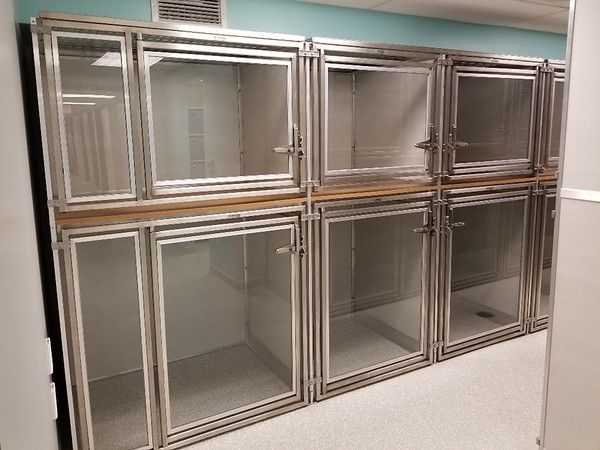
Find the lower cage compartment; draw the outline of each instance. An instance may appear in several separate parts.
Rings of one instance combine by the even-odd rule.
[[[540,328],[547,310],[550,239],[552,202],[531,195],[529,184],[516,187],[450,192],[444,205],[429,193],[316,203],[315,219],[303,220],[306,209],[300,206],[157,220],[142,225],[129,223],[61,229],[64,252],[60,254],[72,387],[72,403],[78,448],[101,450],[177,448],[373,383]],[[544,222],[530,228],[530,216],[541,216],[543,209]],[[307,247],[307,235],[311,234],[313,246]],[[315,292],[308,291],[312,277]]]

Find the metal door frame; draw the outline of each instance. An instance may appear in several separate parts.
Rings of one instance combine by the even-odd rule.
[[[431,325],[433,309],[431,304],[433,284],[431,279],[436,270],[431,268],[434,255],[432,239],[432,235],[428,232],[423,235],[422,254],[422,273],[420,350],[407,355],[330,379],[328,377],[328,320],[328,243],[329,223],[334,222],[417,213],[423,213],[424,228],[431,228],[433,214],[432,203],[433,195],[429,193],[393,197],[318,203],[316,207],[319,218],[315,228],[314,244],[316,273],[314,306],[315,310],[315,349],[316,401],[386,379],[433,363],[433,354],[430,350],[431,334],[434,329]]]
[[[305,381],[302,375],[306,363],[302,341],[304,333],[302,329],[302,319],[305,309],[301,295],[300,276],[300,251],[290,254],[291,262],[291,316],[293,355],[293,388],[290,392],[187,424],[175,427],[171,426],[170,420],[164,308],[164,298],[162,290],[161,245],[178,242],[213,239],[218,237],[237,236],[280,230],[290,230],[290,246],[300,246],[300,230],[298,217],[282,217],[195,226],[188,228],[164,228],[150,232],[153,274],[153,283],[155,319],[155,329],[157,340],[158,387],[160,400],[161,424],[163,442],[169,448],[173,446],[185,445],[211,436],[210,432],[217,432],[223,428],[240,426],[245,422],[258,421],[262,415],[270,413],[278,414],[283,407],[300,406],[307,403],[303,388]]]
[[[427,75],[427,116],[424,124],[425,132],[424,141],[433,139],[435,116],[435,110],[434,106],[436,86],[436,73],[434,65],[418,64],[395,60],[381,61],[362,58],[347,58],[324,56],[321,60],[321,90],[322,94],[321,113],[321,147],[322,151],[320,160],[322,180],[335,179],[341,177],[379,175],[386,175],[426,177],[431,176],[433,161],[432,155],[424,150],[424,164],[417,166],[387,166],[363,168],[337,169],[328,169],[328,145],[329,75],[331,69],[343,69],[355,72],[367,72],[414,73]],[[355,133],[355,125],[353,121],[353,137]]]
[[[68,204],[87,204],[95,202],[131,200],[137,198],[137,183],[131,112],[132,112],[130,86],[129,64],[127,55],[128,51],[127,41],[125,35],[97,34],[87,31],[58,31],[52,30],[50,36],[52,74],[48,74],[49,80],[49,89],[54,91],[52,98],[57,104],[48,106],[52,109],[56,108],[56,125],[58,129],[52,130],[58,138],[55,160],[60,160],[60,164],[56,164],[56,180],[62,184],[60,200]],[[99,194],[83,196],[73,196],[71,190],[71,180],[62,94],[61,70],[59,57],[58,38],[71,38],[83,40],[97,40],[118,42],[120,47],[121,73],[121,80],[123,84],[123,95],[127,149],[129,184],[130,192],[121,194]]]
[[[375,180],[390,179],[398,181],[402,177],[409,181],[415,182],[419,181],[426,182],[432,181],[437,164],[436,148],[441,131],[439,127],[439,97],[441,93],[440,87],[442,75],[437,63],[440,55],[421,48],[419,53],[396,46],[371,48],[365,43],[354,45],[344,45],[345,41],[330,40],[335,44],[323,43],[328,40],[312,39],[313,46],[316,52],[312,78],[314,86],[313,94],[316,100],[312,104],[314,115],[317,119],[315,126],[315,145],[319,148],[318,156],[314,158],[314,173],[319,174],[321,187],[331,184],[357,184]],[[424,166],[402,166],[374,167],[358,169],[329,169],[327,160],[328,134],[328,77],[330,68],[340,68],[358,71],[378,71],[406,73],[426,73],[428,78],[427,101],[427,117],[424,123],[425,131],[425,142],[431,146],[430,151],[415,149],[415,151],[425,151]]]
[[[541,298],[541,290],[542,274],[544,259],[544,245],[546,229],[546,215],[549,203],[549,198],[557,198],[557,186],[556,182],[541,183],[538,195],[536,197],[536,207],[535,212],[537,223],[533,244],[534,252],[532,262],[532,271],[531,296],[529,312],[530,332],[538,331],[548,327],[549,318],[549,314],[541,315],[539,313]]]
[[[94,443],[89,389],[79,286],[77,251],[77,244],[81,243],[123,238],[134,238],[138,294],[142,365],[144,377],[144,389],[146,401],[146,413],[148,444],[139,449],[152,449],[158,447],[156,428],[157,423],[155,389],[153,373],[153,344],[151,320],[151,308],[149,295],[146,238],[145,230],[130,227],[119,230],[104,229],[101,233],[91,233],[86,229],[72,229],[62,231],[62,244],[65,248],[64,257],[64,271],[68,317],[70,321],[70,343],[73,377],[76,381],[73,386],[66,387],[73,390],[73,402],[78,405],[76,419],[79,423],[77,435],[83,448],[95,449]]]
[[[281,155],[281,158],[288,158],[288,172],[279,174],[250,175],[170,180],[158,180],[156,172],[156,154],[151,91],[150,65],[148,56],[159,56],[184,62],[215,62],[283,66],[287,68],[287,106],[288,142],[282,142],[281,145],[290,145],[298,152],[300,146],[299,140],[300,113],[299,100],[300,80],[303,76],[303,66],[300,62],[298,52],[251,49],[239,47],[220,47],[207,45],[157,42],[138,39],[138,56],[140,63],[139,77],[142,118],[144,133],[146,188],[149,198],[187,194],[215,193],[245,189],[271,189],[267,192],[274,194],[287,193],[295,193],[300,191],[300,159],[295,154]]]
[[[526,333],[527,297],[528,276],[531,246],[529,216],[533,183],[517,185],[499,186],[483,188],[469,188],[444,191],[441,206],[441,216],[445,222],[441,226],[441,250],[442,268],[438,274],[441,278],[438,304],[438,351],[437,360],[442,360],[507,339]],[[523,218],[519,288],[518,320],[514,323],[498,327],[491,330],[454,341],[449,341],[449,337],[451,293],[451,277],[452,257],[453,209],[458,208],[490,204],[498,204],[516,201],[523,202],[524,214]]]
[[[448,133],[445,137],[444,147],[447,173],[450,180],[458,180],[485,176],[492,177],[532,174],[534,168],[536,129],[538,111],[537,111],[539,75],[537,70],[522,68],[508,68],[499,66],[487,67],[479,67],[464,65],[453,65],[450,72],[449,97]],[[459,163],[455,162],[455,151],[463,151],[468,152],[469,150],[457,150],[457,140],[461,136],[455,136],[457,124],[459,85],[460,77],[522,79],[532,81],[528,145],[528,153],[527,158]]]
[[[555,118],[562,115],[562,109],[556,111],[554,107],[554,102],[557,83],[563,83],[563,104],[565,100],[564,86],[566,82],[566,77],[564,73],[558,73],[554,72],[549,88],[550,88],[547,119],[548,121],[547,129],[545,134],[546,140],[545,151],[543,152],[545,156],[544,161],[544,166],[550,170],[558,170],[559,160],[559,156],[550,156],[550,150],[552,142],[552,129]]]

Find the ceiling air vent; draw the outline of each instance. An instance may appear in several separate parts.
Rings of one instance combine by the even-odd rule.
[[[154,21],[179,22],[193,23],[218,26],[225,26],[225,0],[152,0],[153,18]]]

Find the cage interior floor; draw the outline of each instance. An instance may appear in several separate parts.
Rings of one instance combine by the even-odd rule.
[[[169,374],[171,421],[173,427],[214,416],[233,409],[250,405],[266,399],[290,392],[291,388],[273,371],[264,362],[248,345],[243,343],[234,346],[197,356],[169,363]],[[139,447],[146,442],[144,395],[140,388],[143,382],[141,370],[108,378],[89,383],[92,402],[92,413],[96,449],[112,449],[117,450]]]
[[[331,318],[329,326],[329,377],[335,377],[410,354],[412,351],[399,345],[360,321],[358,314],[353,313]]]

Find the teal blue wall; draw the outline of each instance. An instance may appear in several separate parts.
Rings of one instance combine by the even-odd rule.
[[[330,37],[354,39],[367,41],[448,48],[563,59],[565,55],[566,36],[557,34],[428,18],[307,3],[291,0],[227,0],[228,27],[237,29],[298,34],[310,37]],[[150,0],[16,0],[20,21],[25,22],[43,10],[87,14],[141,20],[150,20]]]

